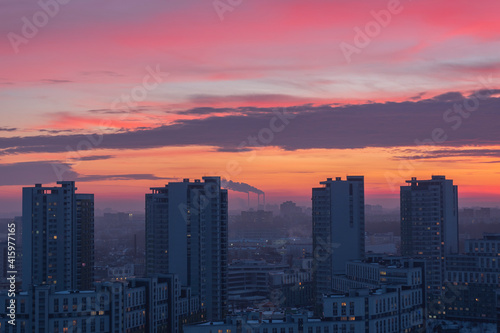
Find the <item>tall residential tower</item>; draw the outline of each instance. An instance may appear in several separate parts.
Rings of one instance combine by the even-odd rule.
[[[312,193],[313,235],[313,246],[314,276],[317,296],[320,300],[321,295],[332,291],[332,275],[344,273],[346,264],[349,260],[363,259],[365,251],[364,234],[365,226],[364,203],[364,176],[348,176],[345,181],[338,177],[333,181],[331,177],[320,183],[325,186],[318,188],[313,188]]]
[[[30,187],[23,188],[23,289],[27,290],[30,285],[54,285],[57,291],[70,290],[89,290],[93,288],[94,268],[94,194],[76,194],[75,182],[71,181],[57,182],[61,187],[44,187],[40,184]]]
[[[207,310],[207,316],[209,320],[218,320],[223,319],[227,310],[227,265],[228,243],[228,216],[227,205],[228,199],[227,190],[221,188],[219,177],[203,177],[203,183],[200,179],[190,183],[188,178],[181,182],[172,182],[164,187],[152,188],[152,193],[146,195],[146,270],[148,275],[163,274],[178,274],[181,286],[190,287],[193,295],[199,296],[202,307]]]
[[[427,295],[428,309],[438,308],[432,306],[431,302],[440,300],[444,284],[445,256],[458,253],[459,246],[458,241],[458,201],[457,186],[453,185],[453,181],[442,176],[432,176],[432,180],[418,180],[414,177],[407,182],[408,186],[401,186],[401,255],[410,257],[426,259],[425,280]],[[441,313],[434,313],[431,315],[441,315]]]

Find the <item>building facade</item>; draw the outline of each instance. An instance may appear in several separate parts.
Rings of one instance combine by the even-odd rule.
[[[212,320],[224,318],[227,308],[227,271],[228,235],[227,190],[221,189],[220,177],[203,177],[203,183],[200,179],[190,182],[187,178],[182,182],[174,182],[159,188],[152,188],[152,193],[146,195],[146,271],[147,275],[162,274],[177,274],[181,285],[190,288],[192,294],[199,297],[202,309],[206,309],[208,318]]]
[[[390,258],[384,262],[356,261],[351,261],[346,264],[346,274],[333,276],[333,288],[335,292],[347,293],[352,289],[358,289],[362,288],[373,289],[379,288],[384,285],[402,285],[406,288],[415,289],[422,289],[423,285],[423,275],[422,268],[416,265],[412,259],[397,258]]]
[[[169,292],[169,285],[168,280],[172,277],[157,277],[155,278],[134,279],[127,282],[108,282],[96,284],[96,290],[90,291],[56,291],[54,285],[32,286],[27,291],[16,294],[16,317],[15,326],[8,323],[11,318],[0,312],[0,332],[11,333],[31,332],[44,333],[156,333],[179,332],[170,328],[170,323],[174,322],[169,315],[168,309],[177,307],[168,296]],[[3,291],[0,295],[0,304],[5,307],[10,301],[10,297]]]
[[[445,176],[432,176],[432,180],[419,180],[413,178],[407,182],[407,186],[401,186],[400,196],[401,222],[401,255],[410,257],[426,259],[427,267],[425,271],[426,291],[426,301],[428,305],[438,302],[442,295],[442,288],[444,284],[445,256],[458,253],[458,191],[457,186],[453,185],[453,181],[445,178]],[[442,311],[431,310],[435,308],[428,306],[432,319],[443,315]]]
[[[500,289],[497,289],[495,297],[496,297],[496,304],[497,322],[497,332],[500,332]]]
[[[496,291],[500,289],[500,234],[486,234],[483,239],[471,239],[465,241],[465,254],[461,255],[451,255],[446,257],[445,293],[446,297],[442,303],[442,307],[446,318],[452,320],[458,320],[476,322],[487,322],[494,323],[497,321],[496,304]]]
[[[329,295],[324,298],[324,320],[328,320],[348,326],[348,332],[371,332],[375,333],[396,332],[420,332],[424,324],[424,314],[422,290],[418,288],[413,289],[400,286],[393,285],[374,290],[364,289],[354,289],[344,295]]]
[[[314,280],[317,297],[319,302],[323,294],[332,292],[332,278],[334,274],[341,274],[345,272],[345,265],[350,260],[364,259],[365,250],[364,235],[365,225],[364,202],[364,176],[348,176],[345,181],[338,177],[334,180],[330,178],[321,183],[323,187],[312,189],[313,251],[313,264]]]
[[[77,194],[74,181],[61,181],[57,187],[44,187],[40,184],[30,187],[23,188],[23,290],[28,290],[31,285],[54,285],[57,291],[72,290],[89,290],[93,288],[94,262],[94,199],[93,194]]]

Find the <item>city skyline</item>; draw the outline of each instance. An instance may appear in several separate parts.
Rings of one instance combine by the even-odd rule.
[[[499,122],[500,84],[498,54],[498,1],[488,0],[472,6],[464,0],[450,4],[396,0],[347,2],[343,1],[250,1],[169,2],[153,0],[146,6],[130,0],[120,1],[120,6],[90,2],[50,0],[21,4],[7,0],[2,9],[0,54],[3,66],[0,78],[0,212],[20,212],[19,187],[39,182],[50,185],[61,180],[77,180],[83,192],[93,189],[100,208],[140,210],[144,189],[184,177],[220,176],[233,181],[247,183],[265,192],[269,203],[291,199],[303,205],[310,203],[308,190],[319,180],[335,175],[365,174],[367,203],[397,208],[399,184],[410,178],[445,174],[461,186],[460,206],[496,206],[500,200],[499,173],[500,143],[496,126]],[[246,197],[234,192],[232,206],[239,207]]]
[[[0,6],[0,226],[0,332],[92,333],[500,333],[500,115],[500,1],[332,0],[147,0],[30,0],[4,0]]]
[[[246,183],[235,183],[242,186],[232,186],[226,182],[226,185],[221,186],[229,191],[228,202],[230,211],[237,211],[267,209],[256,195],[262,191]],[[95,208],[97,212],[115,211],[116,212],[122,211],[138,213],[144,210],[143,204],[144,196],[148,192],[150,188],[158,187],[158,179],[152,186],[143,189],[144,191],[137,195],[138,199],[124,202],[111,202],[107,199],[99,201],[99,192],[94,190],[93,186],[86,186],[78,181],[80,188],[84,189],[83,192],[92,192],[98,198],[95,203]],[[365,186],[365,204],[370,205],[380,206],[384,209],[394,211],[400,209],[399,187],[407,183],[410,179],[406,179],[401,183],[395,183],[398,192],[396,196],[382,201],[370,196],[373,191],[369,186]],[[263,202],[273,206],[276,210],[282,202],[291,201],[302,207],[312,208],[311,195],[297,196],[283,194],[283,196],[277,197],[272,196]],[[458,208],[465,208],[484,207],[499,208],[500,206],[497,201],[491,198],[492,202],[480,202],[464,200],[461,196],[463,195],[461,190],[458,200]],[[9,209],[0,210],[0,217],[12,217],[21,215],[22,209],[18,211],[12,209],[12,205],[10,202],[6,205]],[[14,198],[9,198],[17,202],[22,203],[22,188],[25,186],[18,186],[19,192],[19,201]],[[165,185],[171,182],[180,182],[187,178],[181,177],[165,181]],[[433,173],[435,174],[426,174],[422,177],[410,177],[422,179],[438,176],[442,174]],[[55,187],[59,181],[51,183],[40,183],[46,187]],[[193,180],[205,177],[221,177],[218,175],[192,177]],[[347,174],[343,177],[350,177],[354,174]],[[365,179],[365,185],[370,183]],[[231,197],[234,201],[231,205]],[[314,183],[311,187],[315,187]]]
[[[153,187],[145,196],[144,249],[138,254],[132,214],[107,214],[107,233],[122,243],[127,232],[134,235],[134,251],[121,250],[121,256],[130,258],[131,270],[118,266],[102,276],[102,263],[107,262],[101,233],[94,248],[94,195],[78,193],[74,181],[58,182],[59,187],[46,187],[39,184],[23,188],[22,251],[22,271],[13,271],[23,277],[14,303],[10,290],[0,291],[0,301],[15,308],[18,300],[21,305],[18,311],[0,313],[0,328],[18,320],[27,330],[76,330],[106,332],[124,332],[136,329],[141,332],[191,332],[232,331],[242,326],[269,331],[293,332],[302,330],[366,332],[429,332],[451,324],[449,320],[461,320],[464,310],[470,326],[476,321],[492,330],[496,324],[500,302],[498,287],[500,276],[497,259],[500,246],[500,234],[483,233],[483,239],[461,238],[458,232],[458,185],[444,175],[419,180],[413,177],[400,187],[401,206],[399,247],[384,253],[373,252],[365,247],[373,240],[365,230],[364,176],[355,176],[328,178],[312,189],[312,210],[307,213],[312,234],[295,245],[295,240],[282,234],[305,214],[290,201],[283,203],[276,220],[271,212],[241,212],[258,232],[260,221],[268,228],[277,228],[278,234],[256,233],[253,239],[243,235],[229,240],[230,228],[236,228],[235,216],[230,224],[227,207],[228,191],[221,188],[223,181],[218,177],[170,182],[164,187]],[[16,275],[7,275],[4,267],[2,283],[16,289]],[[396,241],[395,230],[389,233],[374,233],[374,237],[386,237],[391,243]],[[11,269],[15,266],[8,260],[5,241],[0,248]],[[456,294],[462,307],[457,308],[447,294]],[[288,222],[284,230],[277,223],[280,218]],[[226,183],[235,189],[243,184]],[[13,223],[8,232],[21,226]],[[116,226],[125,232],[119,237]],[[266,306],[274,309],[265,315]]]

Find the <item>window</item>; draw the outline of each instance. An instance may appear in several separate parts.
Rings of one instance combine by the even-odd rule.
[[[65,298],[63,300],[63,311],[68,311],[68,306],[69,302],[68,304],[68,300],[69,299]]]
[[[332,313],[333,311],[332,315],[334,316],[338,316],[338,304],[335,302],[333,302],[332,307],[333,305]]]

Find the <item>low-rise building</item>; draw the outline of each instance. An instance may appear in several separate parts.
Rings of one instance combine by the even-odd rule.
[[[269,273],[288,269],[288,265],[284,264],[272,264],[262,260],[236,260],[229,265],[228,272],[228,288],[229,302],[232,306],[241,307],[251,305],[255,302],[263,301],[269,296]]]
[[[392,286],[374,290],[364,289],[354,289],[345,294],[335,294],[324,297],[323,302],[323,320],[327,320],[335,322],[339,324],[343,323],[354,326],[354,332],[416,332],[423,327],[424,323],[423,293],[421,289],[411,289],[400,286]]]
[[[200,312],[199,299],[193,298],[185,293],[180,287],[177,275],[166,275],[156,277],[131,279],[126,282],[106,282],[96,284],[96,289],[92,291],[56,291],[54,286],[45,285],[41,286],[33,286],[27,290],[15,295],[15,325],[10,324],[9,307],[12,297],[6,292],[0,293],[0,303],[7,311],[0,312],[0,332],[5,333],[35,332],[56,333],[65,332],[138,333],[180,332],[181,322],[189,322],[191,316]],[[200,321],[205,319],[200,316]]]
[[[311,270],[286,270],[282,271],[269,273],[269,280],[270,300],[275,302],[280,307],[285,308],[308,307],[314,304],[314,287],[312,279],[312,274]]]
[[[397,285],[404,285],[411,288],[421,288],[423,284],[423,279],[422,268],[415,264],[413,260],[399,257],[374,257],[373,260],[369,259],[365,261],[355,260],[357,261],[351,261],[346,264],[346,275],[334,275],[332,279],[333,291],[346,293],[351,289],[365,288],[374,289],[384,285],[396,284]]]

